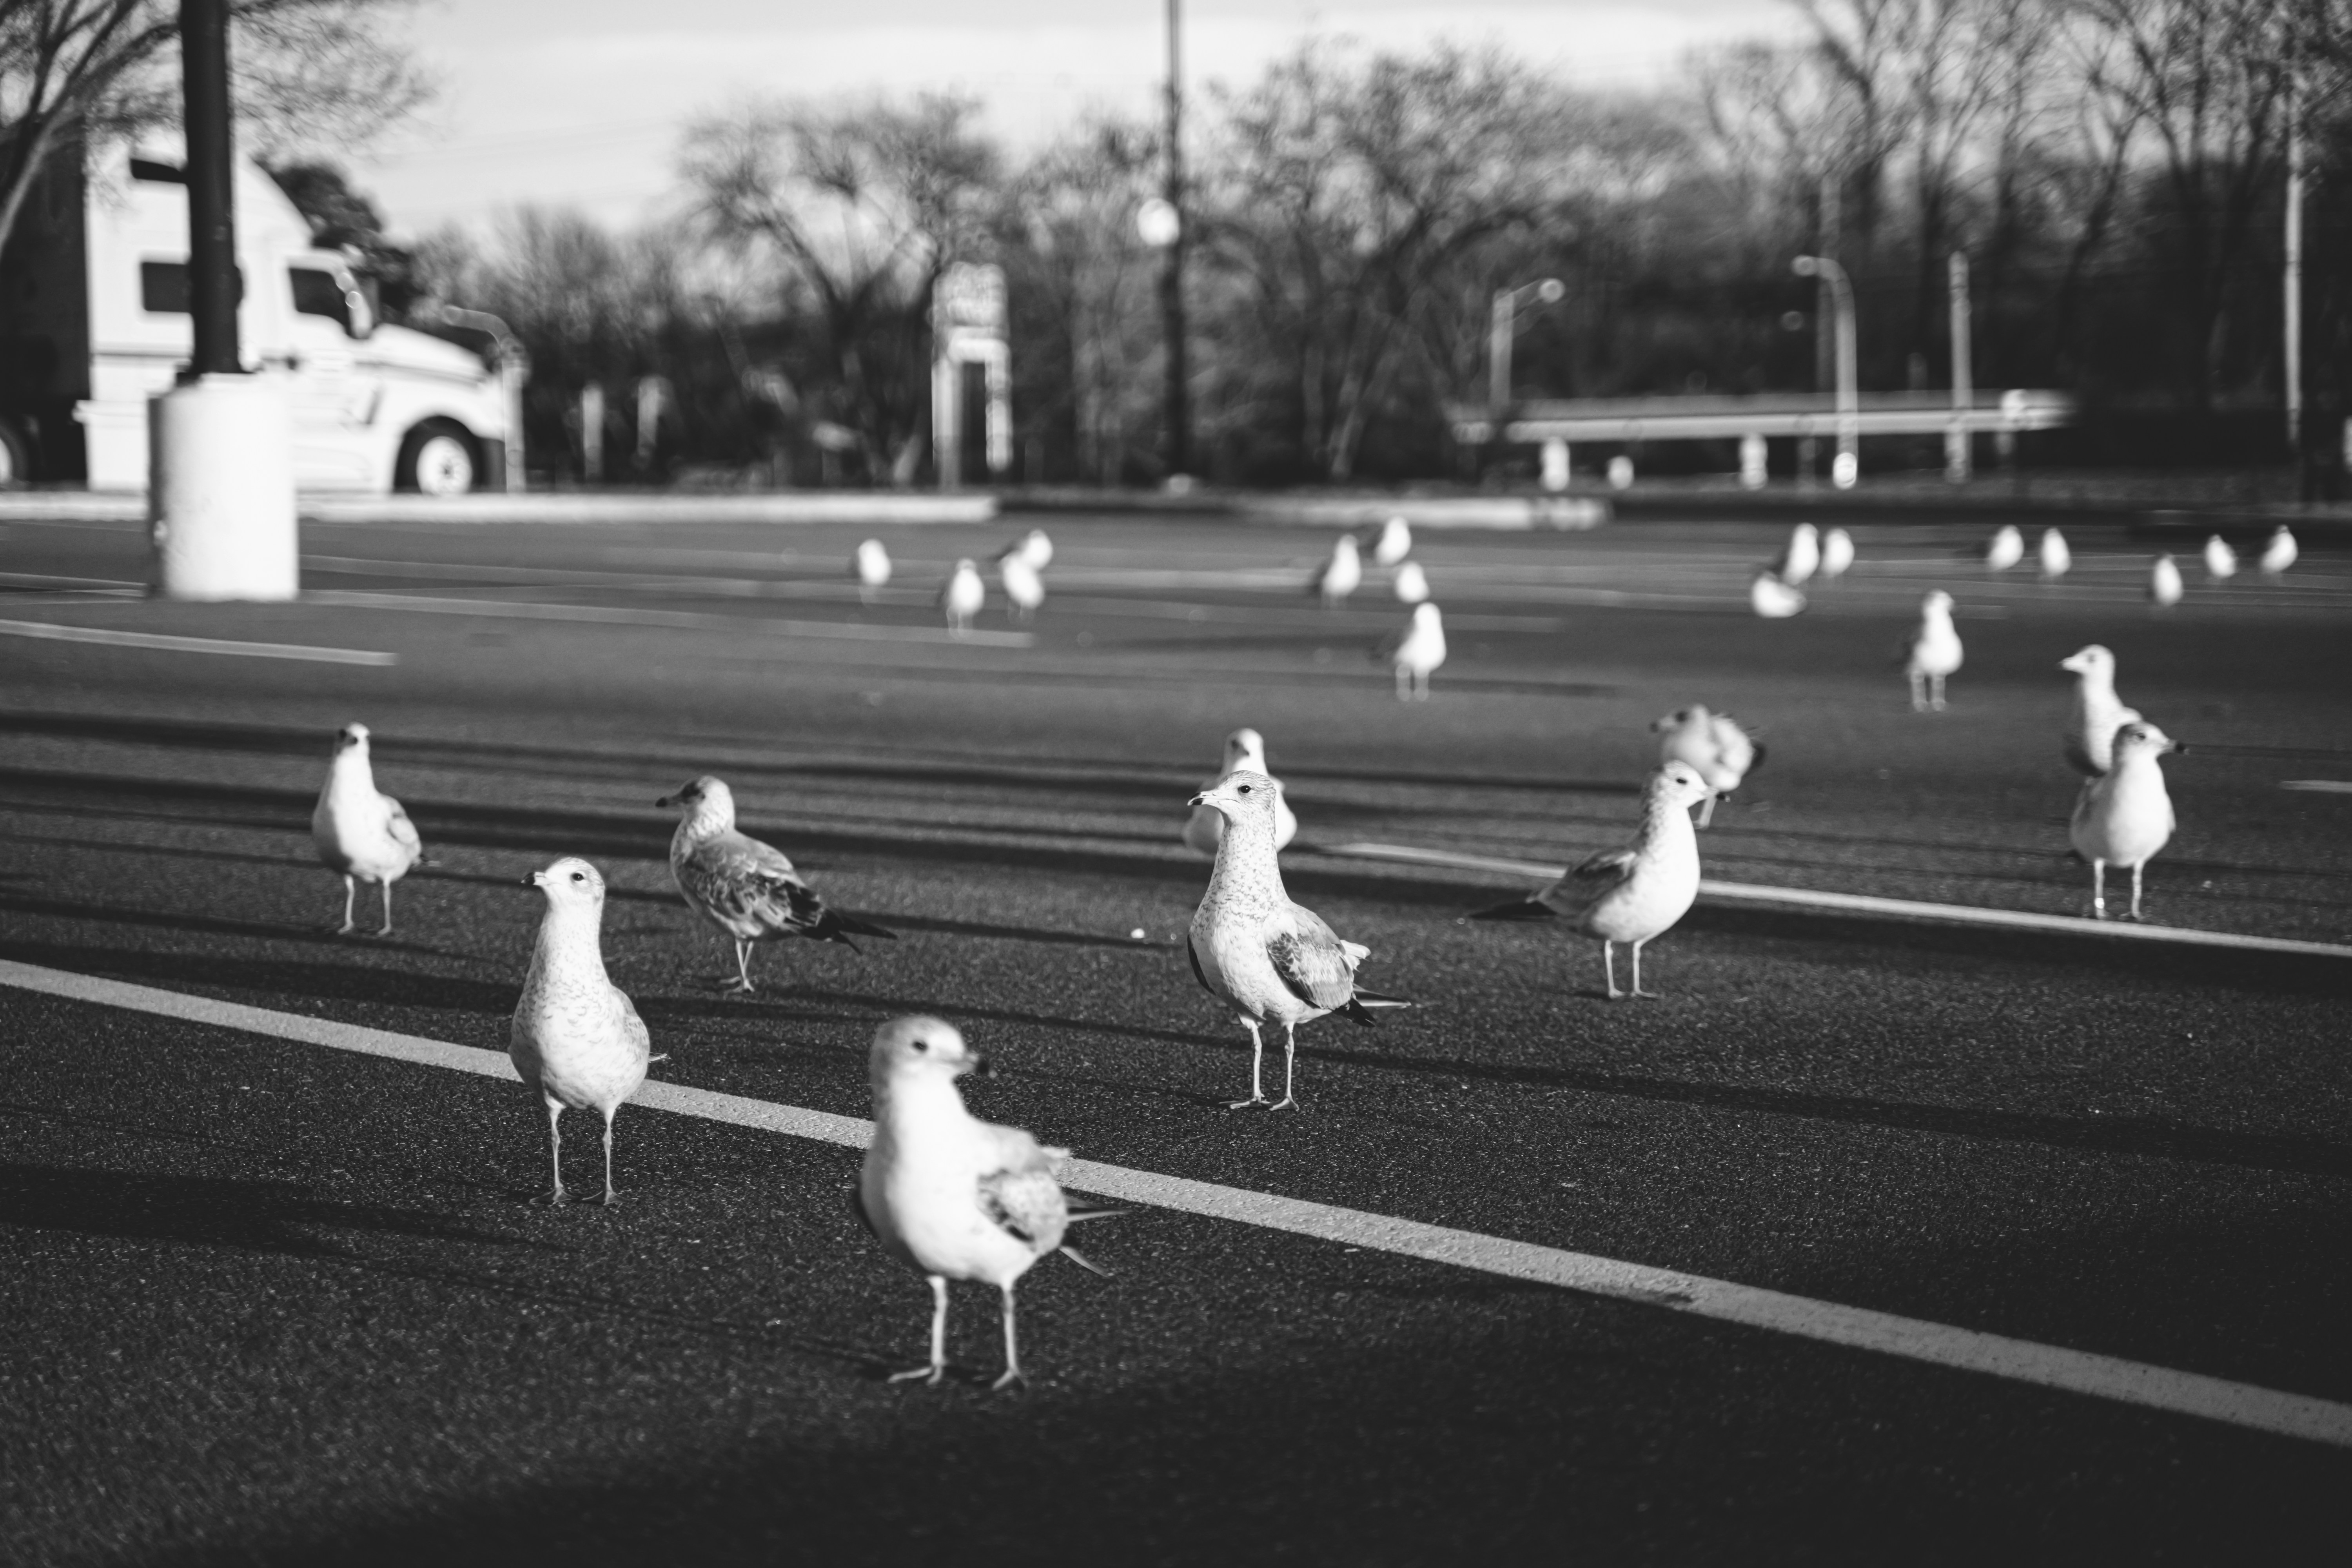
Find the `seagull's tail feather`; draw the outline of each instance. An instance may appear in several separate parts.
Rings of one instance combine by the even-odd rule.
[[[827,908],[824,918],[810,933],[817,939],[839,942],[856,951],[861,951],[848,938],[852,934],[892,940],[897,940],[897,933],[867,921]]]
[[[1768,747],[1760,742],[1752,743],[1751,754],[1748,771],[1752,772],[1761,768],[1766,762],[1769,754]]]
[[[1064,1245],[1057,1249],[1058,1255],[1066,1258],[1087,1270],[1106,1279],[1117,1278],[1113,1271],[1096,1264],[1073,1247]]]
[[[1131,1211],[1124,1208],[1093,1208],[1069,1211],[1065,1215],[1066,1223],[1074,1224],[1120,1216]]]
[[[1359,990],[1339,1010],[1340,1014],[1363,1026],[1377,1026],[1371,1010],[1412,1007],[1418,1005],[1412,1001]]]
[[[1550,920],[1559,918],[1557,911],[1538,898],[1531,897],[1523,900],[1514,900],[1473,912],[1468,918],[1479,921],[1520,921]]]
[[[660,1053],[647,1057],[648,1066],[669,1059],[669,1053]]]

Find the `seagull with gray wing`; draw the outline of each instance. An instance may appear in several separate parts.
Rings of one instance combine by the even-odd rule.
[[[570,1201],[562,1184],[560,1117],[564,1109],[596,1110],[604,1118],[604,1205],[614,1205],[619,1197],[612,1181],[613,1122],[618,1107],[643,1085],[652,1058],[648,1032],[628,996],[609,981],[601,955],[601,918],[606,894],[603,877],[591,863],[566,857],[524,879],[542,890],[547,903],[520,998],[510,1023],[509,1057],[524,1085],[540,1098],[547,1111],[553,1184],[545,1203],[559,1206]]]
[[[346,907],[339,935],[353,932],[356,881],[375,882],[382,891],[383,922],[376,935],[393,934],[391,887],[418,863],[423,853],[420,837],[398,801],[376,789],[370,759],[370,731],[355,721],[339,731],[330,773],[314,808],[312,826],[314,843],[323,863],[342,877],[346,886]]]

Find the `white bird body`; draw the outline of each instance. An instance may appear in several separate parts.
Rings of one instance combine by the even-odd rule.
[[[1317,580],[1317,591],[1326,608],[1339,608],[1361,584],[1362,566],[1357,542],[1351,534],[1341,534],[1335,542],[1332,553]]]
[[[1680,762],[1691,767],[1707,786],[1708,792],[1697,826],[1708,826],[1717,797],[1728,797],[1739,787],[1747,773],[1760,761],[1763,752],[1730,716],[1714,713],[1703,705],[1695,704],[1654,721],[1651,730],[1661,736],[1660,763]]]
[[[985,586],[973,561],[966,557],[958,561],[941,591],[939,602],[951,631],[960,636],[970,629],[972,621],[985,605]]]
[[[1825,582],[1832,582],[1842,577],[1853,565],[1855,556],[1855,546],[1851,534],[1843,527],[1832,527],[1824,532],[1822,539],[1819,574]]]
[[[1419,563],[1408,560],[1397,567],[1392,582],[1392,591],[1397,600],[1410,606],[1426,602],[1432,595],[1424,571]]]
[[[356,882],[366,881],[381,886],[384,918],[377,935],[392,934],[391,886],[412,869],[422,857],[421,838],[398,801],[380,792],[373,780],[369,730],[354,722],[338,731],[337,748],[312,816],[314,843],[324,865],[343,878],[346,887],[346,910],[339,935],[352,931]]]
[[[1800,614],[1806,606],[1806,596],[1802,590],[1785,584],[1768,567],[1759,571],[1750,583],[1750,603],[1753,613],[1760,618],[1789,618]]]
[[[1017,620],[1028,621],[1045,600],[1045,590],[1039,572],[1027,556],[1015,553],[1006,555],[999,563],[1000,580],[1009,604],[1010,614]]]
[[[2016,566],[2023,558],[2024,545],[2021,531],[2013,524],[2003,524],[1983,548],[1983,559],[1987,569],[1995,572],[2004,572]]]
[[[2168,608],[2178,605],[2183,596],[2184,584],[2178,565],[2168,552],[2157,556],[2151,568],[2147,595],[2153,605],[2159,608]]]
[[[1431,674],[1446,661],[1447,647],[1440,608],[1433,603],[1425,601],[1414,606],[1408,626],[1382,640],[1373,657],[1388,660],[1393,668],[1398,700],[1427,700],[1429,694]]]
[[[2102,645],[2088,645],[2061,662],[2060,668],[2078,675],[2063,743],[2066,760],[2078,772],[2094,779],[2110,771],[2115,735],[2124,725],[2138,721],[2142,715],[2121,701],[2115,686],[2116,664],[2114,655]]]
[[[2040,538],[2038,551],[2040,577],[2045,583],[2057,581],[2068,573],[2072,564],[2071,550],[2060,531],[2054,527],[2044,528]]]
[[[1383,525],[1376,539],[1373,548],[1373,558],[1376,563],[1384,567],[1393,567],[1405,560],[1412,548],[1412,537],[1409,523],[1403,516],[1391,516]]]
[[[2276,578],[2293,566],[2299,555],[2299,547],[2292,531],[2285,524],[2277,527],[2265,545],[2259,561],[2260,569],[2266,576]]]
[[[871,603],[875,592],[887,585],[892,576],[892,563],[887,549],[879,540],[868,539],[858,544],[853,558],[853,571],[860,585],[862,601]]]
[[[1946,706],[1944,691],[1945,679],[1961,667],[1964,649],[1952,620],[1953,600],[1948,592],[1934,589],[1924,597],[1920,622],[1906,646],[1906,672],[1910,683],[1914,710],[1943,710]]]
[[[1218,775],[1203,782],[1203,790],[1212,789],[1237,771],[1267,774],[1276,792],[1275,847],[1278,850],[1287,847],[1297,835],[1297,823],[1280,780],[1271,779],[1262,735],[1254,729],[1244,727],[1234,731],[1226,738],[1223,762]],[[1187,846],[1204,855],[1214,856],[1223,837],[1225,818],[1215,807],[1204,804],[1192,805],[1182,837]]]
[[[1822,560],[1820,536],[1815,525],[1810,522],[1801,522],[1794,526],[1782,552],[1771,568],[1773,574],[1789,586],[1801,586],[1820,569]]]
[[[1055,547],[1049,536],[1041,529],[1031,529],[1018,542],[1017,549],[1029,566],[1035,572],[1042,573],[1050,565],[1055,554]]]
[[[2203,548],[2203,563],[2209,579],[2217,584],[2226,582],[2234,575],[2238,568],[2237,553],[2219,533],[2210,536]]]
[[[559,1117],[563,1110],[596,1110],[604,1119],[605,1204],[618,1200],[612,1183],[612,1126],[616,1109],[643,1085],[651,1058],[649,1034],[627,995],[609,981],[601,956],[600,925],[605,893],[602,876],[587,861],[566,857],[529,879],[548,899],[529,972],[510,1025],[509,1055],[517,1073],[547,1107],[553,1179],[549,1204],[568,1202],[561,1179]]]
[[[2142,871],[2146,862],[2165,847],[2175,830],[2176,819],[2158,759],[2164,752],[2180,749],[2155,725],[2137,721],[2124,727],[2115,737],[2112,768],[2105,776],[2088,782],[2078,798],[2069,827],[2072,846],[2095,868],[2094,912],[2105,919],[2104,875],[2109,864],[2132,870],[2133,890],[2129,919],[2140,919]]]
[[[984,1121],[970,1114],[956,1086],[956,1078],[984,1066],[952,1026],[932,1016],[894,1019],[878,1029],[868,1058],[876,1129],[864,1158],[857,1194],[859,1214],[889,1256],[926,1275],[935,1295],[930,1363],[892,1380],[920,1377],[935,1384],[944,1377],[948,1280],[978,1281],[996,1287],[1003,1295],[1006,1365],[997,1388],[1022,1381],[1014,1327],[1013,1286],[1037,1261],[1060,1247],[1071,1215],[1052,1168],[1068,1151],[1045,1148],[1027,1131]]]
[[[1295,1105],[1291,1079],[1297,1026],[1338,1011],[1369,1026],[1369,1007],[1410,1005],[1356,988],[1355,972],[1370,950],[1342,939],[1319,917],[1287,899],[1274,846],[1278,790],[1264,773],[1236,771],[1192,799],[1193,805],[1210,805],[1228,820],[1210,882],[1190,926],[1187,948],[1196,977],[1206,990],[1231,1008],[1254,1038],[1253,1096],[1232,1108],[1266,1104],[1262,1087],[1263,1025],[1279,1024],[1286,1031],[1286,1095],[1274,1110]]]

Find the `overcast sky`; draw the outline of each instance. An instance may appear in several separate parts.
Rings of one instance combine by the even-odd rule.
[[[422,0],[411,22],[412,37],[442,85],[439,101],[355,170],[397,231],[414,234],[449,220],[479,225],[502,206],[522,202],[575,205],[614,225],[653,220],[666,210],[678,125],[691,114],[751,95],[856,96],[885,89],[961,89],[982,100],[991,127],[1016,147],[1034,143],[1090,105],[1147,110],[1165,70],[1161,0]],[[1187,85],[1244,80],[1310,32],[1408,48],[1442,37],[1467,44],[1502,42],[1537,64],[1593,85],[1655,81],[1695,46],[1790,27],[1790,6],[1775,0],[1185,0]]]

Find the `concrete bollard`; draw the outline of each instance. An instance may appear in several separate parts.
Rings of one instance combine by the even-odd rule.
[[[1743,488],[1753,490],[1764,489],[1768,481],[1768,447],[1766,439],[1761,434],[1750,433],[1742,437],[1739,447],[1740,480]]]
[[[1540,482],[1545,491],[1555,494],[1563,493],[1570,488],[1571,472],[1570,449],[1567,441],[1554,437],[1542,443]]]
[[[152,398],[149,405],[150,456],[151,593],[156,596],[190,601],[292,601],[299,593],[299,544],[288,399],[282,378],[267,374],[207,374]]]

